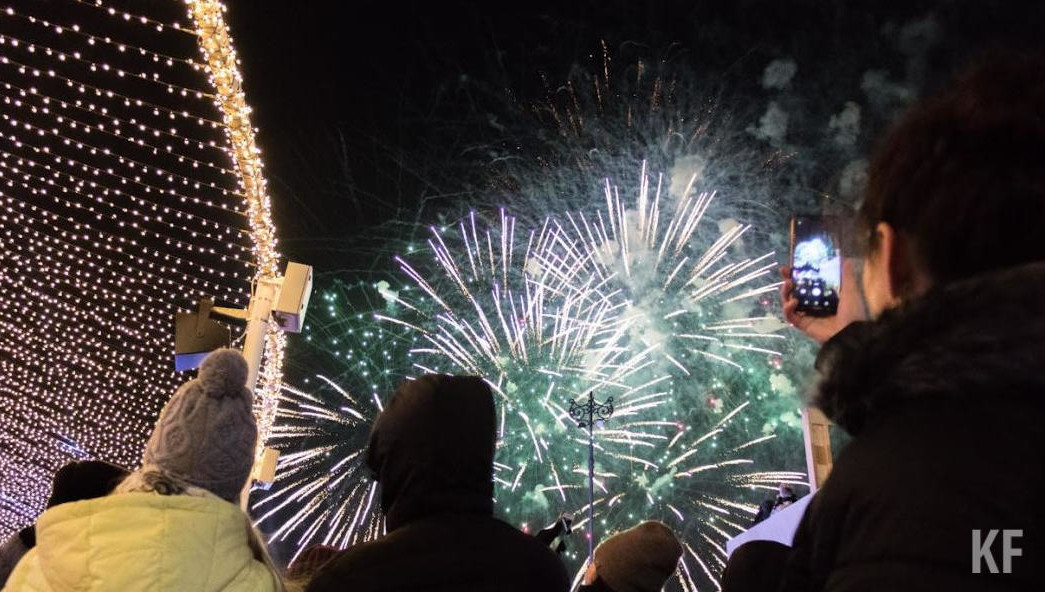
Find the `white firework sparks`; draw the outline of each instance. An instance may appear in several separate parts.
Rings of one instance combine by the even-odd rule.
[[[496,472],[498,509],[508,519],[523,526],[552,517],[561,509],[582,513],[586,488],[586,440],[566,413],[566,401],[594,389],[601,398],[613,396],[617,412],[609,423],[597,431],[596,514],[600,533],[651,516],[670,522],[686,537],[694,572],[713,581],[724,560],[724,541],[744,528],[755,508],[743,500],[753,488],[771,489],[780,481],[800,481],[800,473],[753,471],[745,452],[773,436],[746,436],[737,421],[748,402],[738,403],[729,412],[684,392],[692,388],[729,390],[728,379],[694,377],[697,360],[708,360],[745,380],[744,354],[767,356],[778,353],[759,344],[777,337],[760,329],[761,317],[723,315],[723,306],[775,289],[764,281],[773,266],[772,253],[731,261],[729,253],[748,227],[731,226],[696,256],[695,237],[713,196],[686,197],[665,216],[660,191],[650,193],[645,171],[636,211],[624,210],[618,192],[607,183],[607,213],[549,218],[537,231],[516,234],[515,219],[501,211],[498,229],[482,230],[473,213],[453,233],[433,229],[430,243],[435,272],[400,258],[400,267],[421,296],[395,298],[405,314],[381,317],[419,334],[421,343],[411,351],[416,371],[465,373],[483,376],[497,393],[501,406],[501,429]],[[656,314],[665,324],[669,339],[686,344],[692,363],[659,340],[636,338],[649,332],[643,322]],[[660,307],[628,298],[657,284]],[[684,586],[697,587],[685,568],[678,575]]]
[[[778,356],[782,353],[768,346],[784,337],[774,331],[781,325],[773,316],[752,317],[733,304],[777,290],[779,283],[767,282],[777,266],[773,251],[754,256],[730,257],[750,227],[727,219],[714,228],[705,217],[716,195],[712,192],[693,193],[697,175],[692,175],[678,199],[666,200],[663,189],[663,177],[659,175],[654,189],[644,163],[637,198],[631,209],[622,201],[619,189],[607,179],[604,186],[605,208],[593,216],[583,213],[566,215],[565,230],[560,234],[571,253],[580,252],[587,272],[572,274],[576,281],[588,283],[593,275],[600,285],[623,292],[627,302],[626,316],[634,338],[654,350],[684,376],[690,376],[696,362],[682,359],[695,357],[741,369],[742,365],[732,359],[733,352],[742,351]]]

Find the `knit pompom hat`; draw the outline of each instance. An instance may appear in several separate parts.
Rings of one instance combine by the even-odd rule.
[[[661,522],[647,521],[611,537],[600,544],[594,551],[594,561],[597,577],[615,592],[659,592],[676,569],[682,554],[682,547],[672,531]]]
[[[236,502],[249,477],[254,458],[257,430],[252,408],[252,395],[246,387],[248,368],[245,358],[236,350],[222,349],[209,354],[201,364],[198,377],[182,385],[164,408],[146,447],[143,462],[147,465],[155,465],[230,502]]]

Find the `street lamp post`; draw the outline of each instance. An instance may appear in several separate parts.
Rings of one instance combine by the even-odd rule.
[[[589,393],[587,402],[579,403],[575,400],[570,400],[569,414],[577,423],[579,428],[586,428],[588,432],[588,477],[589,493],[588,516],[589,525],[588,529],[589,537],[588,543],[589,551],[588,560],[589,566],[592,561],[595,536],[594,517],[594,439],[593,430],[595,422],[602,422],[608,420],[614,412],[612,397],[608,398],[605,403],[598,402],[594,397],[593,391]]]

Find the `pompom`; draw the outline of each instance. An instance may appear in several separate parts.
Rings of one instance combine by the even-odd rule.
[[[239,351],[232,349],[220,349],[213,352],[205,358],[200,367],[198,380],[200,385],[208,396],[215,398],[221,398],[241,396],[247,390],[245,386],[248,374],[248,363]]]

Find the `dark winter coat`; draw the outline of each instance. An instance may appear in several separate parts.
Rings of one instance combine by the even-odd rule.
[[[1039,502],[1045,490],[1045,267],[1042,263],[947,285],[884,315],[877,321],[850,326],[824,346],[817,363],[823,377],[813,401],[854,438],[836,461],[831,475],[811,503],[798,530],[783,589],[787,591],[933,591],[1042,590],[1045,585],[1045,506]],[[980,574],[973,574],[973,529],[981,530],[981,544],[993,529],[1020,529],[1023,537],[1011,539],[1023,556],[1012,556],[1011,574],[991,574],[985,560]],[[991,552],[998,569],[1003,569],[1003,535],[998,533]]]
[[[780,542],[764,540],[754,540],[745,543],[736,548],[729,557],[721,579],[721,592],[775,592],[780,583],[780,575],[790,555],[790,548]]]
[[[0,589],[2,589],[17,564],[27,552],[35,546],[35,529],[32,525],[23,529],[11,537],[0,546]]]
[[[492,477],[496,427],[494,403],[490,388],[479,378],[427,376],[402,386],[376,421],[371,435],[367,461],[380,483],[382,508],[386,515],[388,534],[378,540],[354,546],[325,565],[307,588],[308,592],[485,591],[565,592],[570,585],[564,566],[553,552],[537,540],[492,517]]]

